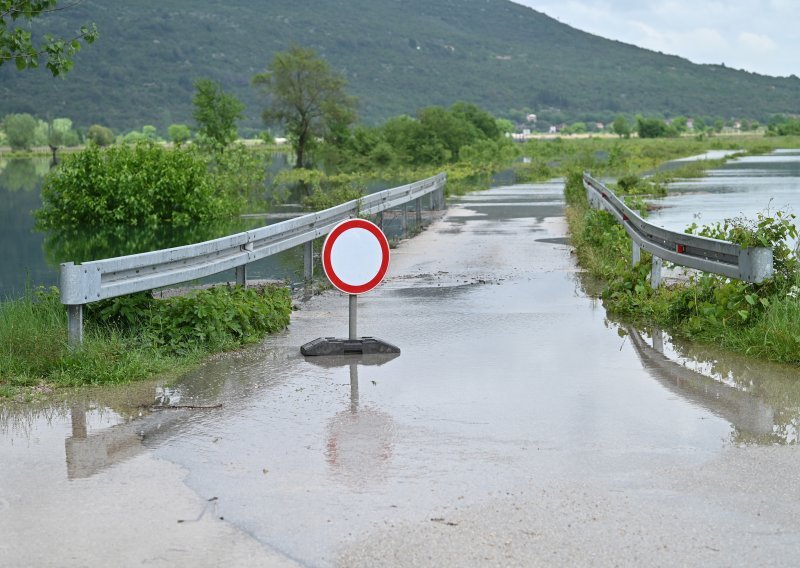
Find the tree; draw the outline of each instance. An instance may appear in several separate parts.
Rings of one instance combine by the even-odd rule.
[[[100,147],[111,145],[114,141],[114,137],[113,132],[109,128],[96,124],[90,126],[87,133],[87,139],[90,140]]]
[[[571,134],[582,134],[588,132],[588,128],[586,122],[576,122],[571,125],[569,129]]]
[[[264,73],[253,76],[253,84],[261,88],[268,98],[268,105],[262,115],[266,123],[283,124],[296,156],[296,168],[304,167],[309,150],[313,148],[317,138],[324,138],[333,133],[340,133],[343,128],[355,122],[355,99],[344,92],[346,81],[340,74],[332,70],[326,61],[317,57],[313,50],[294,46],[287,52],[277,52]]]
[[[52,153],[52,162],[54,165],[57,161],[57,150],[63,146],[77,146],[79,143],[79,136],[72,127],[72,121],[67,118],[57,118],[48,123],[44,123],[45,127],[45,143],[50,149]]]
[[[142,129],[142,133],[146,140],[154,142],[159,141],[159,139],[156,126],[151,125],[144,125]]]
[[[612,131],[616,134],[621,138],[630,138],[631,130],[631,126],[623,115],[618,115],[614,120],[612,126]]]
[[[9,144],[13,150],[29,150],[34,143],[37,120],[31,115],[26,113],[24,114],[11,114],[6,116],[4,120],[4,128]]]
[[[88,24],[81,27],[72,38],[61,38],[46,34],[37,42],[28,28],[31,22],[42,15],[58,11],[57,0],[0,0],[0,66],[9,61],[13,60],[19,70],[38,67],[40,56],[46,57],[46,66],[54,77],[67,72],[73,67],[72,57],[81,49],[81,41],[92,44],[98,35],[95,24]]]
[[[654,138],[665,137],[669,135],[669,130],[664,121],[657,118],[645,118],[641,116],[637,116],[637,131],[640,138]]]
[[[688,129],[688,119],[682,115],[672,119],[671,126],[680,134],[685,133]]]
[[[193,117],[197,124],[197,129],[202,142],[211,144],[219,148],[223,148],[238,138],[236,121],[242,117],[245,106],[233,95],[224,92],[220,84],[209,79],[203,78],[197,80],[194,84],[196,93],[192,101],[194,106]]]
[[[453,104],[450,109],[451,113],[457,117],[469,122],[481,131],[486,138],[491,139],[497,139],[501,133],[496,120],[492,115],[473,104],[460,101]]]
[[[168,127],[168,135],[170,139],[176,146],[180,146],[191,138],[191,132],[189,127],[184,124],[173,124]]]
[[[496,124],[499,131],[505,136],[509,136],[513,132],[515,128],[514,124],[511,120],[505,119],[496,119]]]

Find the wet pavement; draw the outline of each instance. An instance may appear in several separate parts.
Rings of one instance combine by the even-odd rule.
[[[347,336],[348,297],[333,291],[300,303],[289,329],[257,347],[215,360],[169,385],[139,384],[126,389],[87,391],[47,408],[0,406],[0,566],[286,566],[311,566],[796,565],[800,548],[797,428],[800,412],[800,372],[674,342],[657,330],[637,331],[608,319],[601,304],[587,295],[567,242],[560,183],[495,188],[454,201],[443,220],[393,250],[387,281],[359,299],[359,332],[400,346],[399,357],[303,358],[299,346],[320,336]],[[168,404],[196,407],[182,410],[151,409]]]

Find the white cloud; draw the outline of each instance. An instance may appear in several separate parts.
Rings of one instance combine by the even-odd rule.
[[[775,51],[778,49],[778,45],[770,38],[764,35],[750,32],[743,32],[739,34],[738,39],[741,46],[747,49],[751,49],[763,53],[767,53]]]
[[[800,50],[800,29],[792,24],[800,21],[800,0],[533,0],[515,0],[579,29],[598,35],[654,50],[681,56],[698,63],[724,63],[728,66],[773,75],[800,74],[800,61],[795,57]]]

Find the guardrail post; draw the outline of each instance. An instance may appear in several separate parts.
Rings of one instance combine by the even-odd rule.
[[[68,345],[72,348],[78,347],[82,344],[83,338],[83,305],[67,305]]]
[[[658,329],[654,329],[652,337],[653,345],[653,349],[659,353],[663,354],[664,350],[664,343],[663,334],[662,330]]]
[[[415,201],[416,221],[418,231],[422,224],[422,209],[421,198],[417,198]]]
[[[761,247],[753,247],[742,249],[739,259],[740,278],[752,282],[759,283],[773,276],[774,271],[773,258],[773,252],[771,248]]]
[[[384,216],[382,211],[378,213],[377,218],[377,224],[381,230],[383,230],[383,226]]]
[[[304,281],[306,286],[308,286],[312,283],[313,279],[313,241],[309,241],[304,244]]]
[[[402,238],[407,238],[408,234],[407,204],[404,203],[402,206],[401,229],[402,229]]]
[[[443,184],[439,191],[440,195],[440,208],[446,208],[446,201],[445,188]]]
[[[235,268],[236,273],[236,282],[238,286],[246,287],[247,282],[246,269],[247,265],[243,265]]]
[[[236,283],[243,287],[247,287],[247,265],[243,263],[243,265],[236,267]],[[240,246],[240,251],[246,252],[253,251],[253,245],[252,241]]]
[[[652,256],[651,277],[651,288],[656,289],[660,286],[661,282],[661,276],[663,261],[660,257],[654,255]]]
[[[636,242],[632,242],[632,266],[636,266],[640,263],[641,259],[641,248]]]

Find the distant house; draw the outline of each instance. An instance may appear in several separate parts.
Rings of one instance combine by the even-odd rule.
[[[596,122],[595,125],[596,130],[601,131],[605,129],[605,124],[602,122]]]
[[[528,114],[526,118],[527,122],[530,123],[536,123],[537,121],[537,115],[535,114]]]
[[[549,133],[551,134],[555,134],[559,131],[558,130],[556,125],[551,125],[549,128]]]
[[[693,119],[689,118],[688,120],[687,118],[686,126],[688,130],[693,130],[694,128],[694,123]]]

